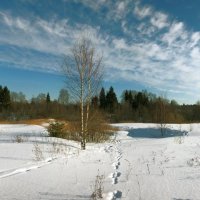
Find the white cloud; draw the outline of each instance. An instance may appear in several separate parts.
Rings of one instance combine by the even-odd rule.
[[[89,7],[94,10],[97,11],[103,6],[101,5],[104,5],[108,3],[108,1],[104,0],[94,0],[96,1],[92,0],[84,0],[82,1],[81,2],[81,4],[86,5],[84,6]],[[80,3],[80,1],[80,0],[63,0],[63,2],[71,2]]]
[[[193,95],[196,101],[199,96],[197,93],[200,89],[200,81],[199,77],[200,71],[200,32],[194,32],[187,29],[183,22],[175,21],[170,21],[170,17],[167,14],[153,10],[151,6],[143,6],[136,2],[134,13],[139,19],[139,24],[129,23],[125,16],[130,10],[129,6],[131,2],[117,1],[113,5],[115,9],[109,11],[110,19],[114,14],[118,13],[117,19],[123,32],[128,35],[128,38],[124,37],[115,36],[115,32],[108,35],[102,33],[100,27],[93,27],[88,25],[78,24],[71,26],[67,20],[54,18],[47,21],[43,19],[39,18],[29,20],[19,17],[14,17],[7,13],[0,12],[0,22],[4,27],[0,32],[0,43],[5,44],[14,45],[20,48],[26,48],[29,50],[34,50],[54,56],[53,58],[58,59],[63,53],[68,54],[71,46],[75,40],[84,34],[89,34],[99,50],[103,52],[105,63],[105,67],[107,71],[112,70],[112,72],[109,76],[109,80],[114,80],[118,81],[121,79],[129,81],[135,81],[157,89],[161,91],[168,91],[175,94],[182,94]],[[51,60],[39,57],[38,61],[34,61],[35,58],[27,55],[19,60],[20,56],[9,55],[11,59],[5,53],[0,55],[0,62],[6,62],[10,60],[15,64],[34,69],[41,66],[41,70],[45,69],[54,72],[56,63]],[[91,6],[95,9],[99,9],[102,3],[108,4],[102,0],[96,8],[94,4],[87,6]]]
[[[128,45],[126,44],[124,39],[122,38],[120,39],[113,39],[113,41],[112,41],[114,45],[115,48],[118,49],[127,49],[125,50],[129,49]]]
[[[177,40],[177,39],[186,40],[188,36],[187,31],[185,30],[183,22],[174,22],[170,27],[168,32],[164,34],[163,38],[161,39],[165,42],[169,44],[171,44]]]
[[[128,42],[122,38],[113,40],[114,49],[115,53],[112,59],[117,62],[109,62],[119,71],[114,74],[119,78],[137,81],[145,84],[160,90],[167,91],[172,94],[176,95],[177,93],[182,95],[191,96],[197,100],[200,96],[198,92],[200,89],[200,81],[199,77],[200,71],[200,40],[198,32],[193,33],[187,30],[182,22],[172,22],[168,29],[153,40],[141,39],[134,42]]]
[[[74,27],[68,25],[68,21],[65,19],[62,20],[54,19],[48,21],[38,18],[34,20],[29,21],[29,20],[18,17],[13,17],[8,14],[4,13],[0,15],[0,20],[6,28],[0,32],[0,43],[6,43],[10,45],[16,45],[20,47],[28,48],[43,52],[47,52],[56,55],[60,55],[68,53],[70,47],[75,39],[79,38],[80,36],[88,33],[93,39],[96,44],[98,41],[98,32],[99,28],[92,28],[91,26],[83,25],[78,25],[78,24]]]
[[[199,59],[200,61],[200,49],[197,47],[196,47],[191,50],[191,54],[190,54],[192,59]]]
[[[137,29],[140,33],[141,34],[145,36],[146,38],[146,36],[151,37],[153,36],[156,31],[156,28],[150,24],[148,24],[143,22],[141,23],[137,26]]]
[[[123,13],[125,10],[126,5],[124,1],[123,1],[119,2],[119,4],[117,5],[117,9],[119,13]]]
[[[137,17],[137,18],[141,20],[141,22],[138,26],[137,24],[137,30],[142,34],[151,37],[157,30],[155,29],[158,29],[158,31],[161,29],[168,27],[169,27],[170,23],[168,17],[168,15],[164,13],[159,11],[155,11],[152,7],[148,6],[142,6],[140,2],[140,1],[135,3],[134,13]]]
[[[127,23],[124,19],[121,23],[121,27],[124,33],[129,34],[130,32],[127,27]]]
[[[110,3],[105,4],[108,10],[108,11],[106,15],[107,20],[110,21],[118,21],[125,20],[125,16],[132,10],[129,8],[129,4],[130,4],[129,0],[119,1],[119,0],[115,2],[111,1],[106,1]]]
[[[165,27],[168,27],[169,25],[168,20],[168,16],[165,14],[161,12],[155,12],[153,16],[152,16],[150,20],[151,24],[159,29],[161,29]]]
[[[0,13],[0,24],[5,28],[0,30],[0,44],[11,46],[14,46],[19,49],[17,50],[10,49],[10,52],[2,52],[0,55],[0,62],[9,63],[15,66],[20,66],[24,68],[35,70],[42,70],[42,71],[46,68],[47,71],[59,71],[64,54],[66,55],[70,53],[70,49],[74,41],[79,38],[83,35],[88,35],[93,41],[97,46],[104,45],[105,47],[105,38],[104,40],[99,37],[98,32],[99,28],[94,28],[90,26],[84,25],[77,25],[73,27],[69,25],[67,20],[63,20],[53,19],[49,21],[44,20],[39,18],[29,20],[19,17],[13,17],[7,13]],[[39,51],[45,57],[38,57],[34,55],[31,51]],[[51,58],[55,58],[54,62]],[[26,54],[27,51],[30,54]],[[44,55],[48,53],[48,56]],[[24,55],[21,53],[24,52]]]
[[[192,32],[191,39],[191,47],[192,47],[199,43],[200,39],[200,32],[194,32],[193,34]]]
[[[152,8],[149,6],[143,6],[145,7],[140,6],[137,2],[134,9],[134,13],[139,19],[143,19],[144,18],[152,15]]]

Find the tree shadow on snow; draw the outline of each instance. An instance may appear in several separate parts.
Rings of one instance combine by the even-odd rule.
[[[128,133],[129,131],[128,136],[135,138],[163,138],[172,137],[183,136],[187,135],[187,133],[186,131],[174,130],[167,128],[164,129],[162,133],[160,128],[137,128],[135,129],[130,129],[129,128]]]

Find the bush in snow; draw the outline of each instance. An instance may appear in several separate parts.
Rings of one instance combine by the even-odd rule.
[[[59,122],[58,121],[50,123],[49,127],[48,128],[49,136],[52,137],[64,138],[65,134],[65,124],[63,122]]]
[[[103,193],[104,187],[103,189],[103,184],[105,177],[104,175],[99,175],[99,173],[96,177],[94,185],[92,194],[91,196],[92,200],[96,200],[104,198],[103,197]]]
[[[90,122],[87,127],[87,131],[85,135],[86,142],[103,142],[109,140],[110,138],[117,129],[111,126],[105,122],[100,114],[96,112],[96,113],[95,117],[90,117]],[[49,135],[50,137],[54,137],[66,139],[70,140],[81,141],[81,137],[80,122],[78,121],[66,122],[62,122],[57,121],[50,123],[50,124],[48,128]]]

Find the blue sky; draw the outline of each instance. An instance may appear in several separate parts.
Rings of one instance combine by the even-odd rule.
[[[112,84],[119,95],[125,89],[133,89],[140,90],[145,89],[160,95],[164,95],[171,99],[175,99],[181,103],[194,103],[200,99],[200,11],[200,0],[195,0],[191,1],[185,0],[126,0],[122,1],[116,0],[17,0],[1,0],[0,7],[0,85],[7,85],[11,90],[24,92],[28,98],[36,95],[41,92],[45,93],[49,92],[53,98],[56,98],[60,89],[64,87],[64,83],[63,78],[60,74],[60,67],[63,61],[63,57],[70,54],[70,49],[75,41],[82,35],[89,34],[99,52],[103,52],[105,71],[104,84],[107,88]]]

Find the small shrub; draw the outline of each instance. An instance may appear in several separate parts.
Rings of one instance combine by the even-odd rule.
[[[102,113],[97,110],[96,110],[91,113],[91,116],[89,120],[88,127],[88,131],[86,137],[86,141],[89,142],[94,142],[98,143],[100,142],[104,142],[110,139],[111,136],[118,130],[117,128],[110,125],[106,122],[105,117]]]
[[[92,200],[98,200],[103,198],[103,193],[104,187],[103,189],[103,184],[105,177],[104,175],[99,175],[99,173],[96,177],[94,185],[93,190],[91,197]]]
[[[116,130],[115,128],[108,124],[104,123],[99,123],[93,122],[92,124],[91,122],[88,128],[88,135],[86,137],[86,141],[89,142],[93,142],[97,143],[104,142],[110,139],[110,138]]]
[[[67,122],[69,123],[56,121],[51,123],[50,124],[48,127],[49,136],[52,137],[61,138],[71,140],[79,141],[80,139],[80,137],[78,133],[80,133],[79,123],[75,122]]]
[[[14,136],[13,142],[22,143],[24,142],[23,138],[21,136],[17,135],[18,136]]]
[[[114,127],[106,123],[102,118],[103,118],[100,114],[96,112],[93,116],[95,116],[90,118],[88,124],[88,128],[85,136],[86,142],[93,142],[97,143],[102,142],[109,140],[113,133],[117,131],[117,128]],[[80,142],[81,137],[80,132],[81,134],[81,126],[80,121],[64,122],[55,121],[57,122],[51,122],[48,128],[49,136],[52,137],[62,138],[65,139],[78,141]]]
[[[38,143],[34,143],[34,147],[33,152],[35,156],[35,160],[38,161],[44,160],[43,152],[42,151]]]
[[[50,125],[48,127],[49,136],[52,137],[64,138],[65,134],[65,124],[63,122],[59,122],[58,121],[50,123]]]

